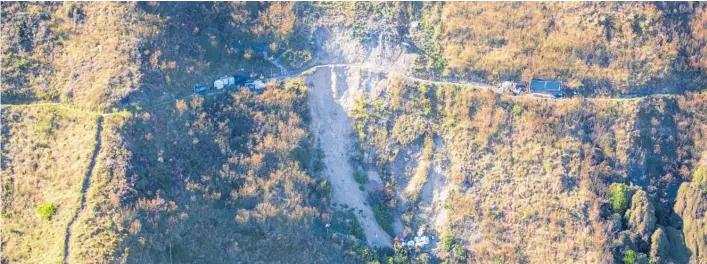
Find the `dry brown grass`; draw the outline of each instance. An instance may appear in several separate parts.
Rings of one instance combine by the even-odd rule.
[[[88,167],[95,143],[96,123],[96,115],[54,106],[39,106],[37,107],[6,107],[2,108],[3,122],[3,150],[2,182],[3,186],[2,230],[3,234],[3,259],[13,263],[55,263],[63,261],[65,232],[68,221],[72,218],[79,206],[82,182]],[[58,207],[57,213],[48,221],[41,220],[35,210],[38,205],[49,201]]]

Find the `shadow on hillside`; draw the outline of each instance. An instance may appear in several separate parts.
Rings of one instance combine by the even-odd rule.
[[[314,226],[322,226],[315,202],[321,198],[311,191],[313,182],[304,172],[288,171],[278,175],[282,167],[296,167],[297,153],[309,148],[303,140],[298,147],[289,145],[281,139],[304,134],[297,130],[305,123],[300,123],[302,112],[288,112],[292,109],[306,109],[292,106],[284,92],[266,91],[259,96],[246,90],[230,96],[198,97],[186,102],[182,113],[170,104],[138,115],[127,124],[123,131],[128,149],[132,154],[126,175],[130,186],[136,191],[131,195],[122,197],[121,203],[124,208],[132,208],[132,222],[139,221],[141,226],[124,239],[120,248],[130,248],[127,254],[127,263],[231,263],[235,260],[246,262],[280,262],[284,260],[298,262],[336,262],[337,254],[329,252],[332,248]],[[288,153],[269,153],[270,148],[292,150]]]
[[[245,77],[254,74],[258,75],[278,69],[264,58],[261,53],[256,53],[245,59],[245,49],[236,47],[248,47],[255,45],[266,47],[270,44],[268,40],[256,37],[251,32],[251,21],[257,18],[259,8],[264,4],[256,2],[241,3],[231,2],[184,2],[176,3],[140,2],[137,7],[149,15],[157,17],[152,22],[153,35],[144,41],[141,49],[142,57],[142,85],[137,93],[132,94],[120,102],[124,105],[139,103],[146,106],[149,102],[162,101],[191,93],[195,84],[203,84],[212,85],[214,80],[225,75],[237,75]]]

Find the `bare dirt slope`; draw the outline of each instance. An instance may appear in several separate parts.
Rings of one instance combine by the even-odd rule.
[[[366,202],[366,192],[359,189],[359,184],[354,181],[352,168],[349,162],[352,152],[352,125],[346,110],[344,106],[350,97],[350,92],[347,88],[346,79],[337,78],[336,68],[320,68],[307,78],[307,82],[310,86],[311,90],[309,98],[312,114],[312,130],[316,137],[321,143],[322,148],[326,155],[325,160],[326,168],[325,172],[333,187],[332,202],[344,207],[352,208],[365,232],[369,245],[389,247],[392,245],[390,236],[378,225],[371,209]]]

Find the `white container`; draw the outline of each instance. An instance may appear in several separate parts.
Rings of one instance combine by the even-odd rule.
[[[232,76],[228,77],[227,76],[227,81],[228,85],[235,85],[235,78]]]
[[[216,89],[220,89],[224,88],[224,82],[221,80],[218,80],[214,81],[214,86]]]

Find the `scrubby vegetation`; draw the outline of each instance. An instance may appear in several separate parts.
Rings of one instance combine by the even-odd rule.
[[[679,88],[701,89],[705,78],[698,73],[703,68],[698,50],[703,46],[704,24],[705,6],[697,3],[472,3],[425,3],[419,18],[422,25],[411,31],[415,43],[429,54],[421,59],[422,66],[426,71],[440,74],[494,80],[528,80],[532,78],[560,78],[566,85],[584,93],[630,93],[642,91],[647,86],[658,88],[670,83],[680,83]],[[699,81],[697,87],[693,81]]]
[[[352,111],[354,122],[366,150],[381,168],[393,168],[408,157],[410,151],[419,151],[424,143],[420,135],[401,140],[391,128],[429,123],[420,133],[403,133],[407,135],[439,134],[444,140],[450,165],[446,172],[452,191],[444,206],[449,213],[449,232],[461,240],[443,237],[442,246],[447,253],[439,256],[458,261],[489,262],[500,260],[511,262],[560,262],[577,258],[599,262],[619,262],[632,251],[638,264],[643,259],[659,260],[661,254],[676,262],[687,261],[688,256],[679,235],[680,222],[675,220],[672,206],[676,201],[674,193],[679,183],[690,179],[690,169],[696,158],[705,149],[703,132],[706,124],[702,109],[704,94],[636,100],[613,101],[589,100],[541,101],[500,97],[494,93],[455,88],[450,86],[432,87],[410,83],[392,82],[384,98],[368,99],[363,97]],[[391,181],[403,186],[414,183],[394,174]],[[403,216],[407,230],[414,231],[419,223]],[[665,237],[652,239],[658,231]],[[408,205],[403,203],[402,211],[409,211]],[[660,239],[672,242],[651,242]],[[679,157],[678,161],[667,157]]]
[[[629,202],[630,198],[630,192],[625,184],[619,183],[612,183],[609,187],[607,194],[608,199],[612,209],[617,213],[622,214],[628,209]]]
[[[296,40],[294,32],[303,33],[301,26],[297,25],[292,3],[152,3],[18,3],[3,4],[2,33],[3,76],[2,91],[4,102],[54,101],[71,104],[81,108],[104,111],[129,103],[159,100],[164,94],[188,94],[195,83],[209,83],[218,76],[237,73],[243,76],[262,75],[275,68],[267,60],[291,48],[295,49],[292,64],[299,64],[310,58],[307,34],[296,34],[304,40]],[[266,53],[253,51],[262,48]]]
[[[129,263],[143,259],[176,259],[187,262],[202,260],[209,262],[229,262],[235,258],[242,260],[330,261],[337,258],[333,247],[327,245],[324,237],[322,209],[327,205],[327,184],[308,176],[313,148],[305,130],[308,120],[305,103],[306,94],[271,88],[260,95],[246,91],[235,92],[231,97],[216,99],[193,97],[188,104],[188,108],[181,113],[174,107],[146,112],[129,121],[124,130],[125,145],[130,154],[125,175],[127,183],[120,191],[121,207],[130,208],[119,225],[129,230],[130,234],[117,246]],[[278,255],[271,254],[270,248],[280,248]],[[143,249],[137,251],[131,249],[138,246]],[[292,155],[302,152],[307,155]]]
[[[707,95],[704,91],[707,71],[707,5],[700,3],[558,3],[322,2],[300,3],[260,2],[127,3],[19,2],[2,4],[2,134],[2,254],[1,263],[231,263],[235,262],[320,263],[567,263],[707,263],[707,164]],[[406,43],[405,51],[418,54],[413,70],[418,77],[432,79],[442,77],[492,82],[538,78],[558,79],[582,96],[564,100],[538,100],[449,85],[422,84],[382,73],[386,86],[360,92],[365,95],[346,102],[357,144],[351,151],[352,176],[378,224],[395,239],[391,249],[364,246],[366,230],[352,209],[332,209],[332,182],[324,177],[326,154],[311,134],[308,89],[303,79],[271,80],[261,93],[245,89],[201,96],[187,96],[195,83],[209,83],[219,76],[263,77],[279,71],[273,60],[294,71],[320,61],[317,53],[324,29],[333,27],[370,46]],[[420,232],[439,239],[426,246],[406,245]],[[591,96],[665,93],[675,94],[609,100]]]
[[[707,221],[706,211],[707,205],[707,165],[703,165],[694,171],[691,181],[683,183],[680,188],[676,199],[675,210],[678,215],[682,218],[684,239],[685,245],[692,254],[691,259],[698,263],[707,261],[707,254],[704,249],[707,249],[707,231],[705,228]],[[672,257],[673,253],[668,245],[674,241],[664,235],[661,234],[653,239],[662,244],[655,245],[651,252],[651,256],[655,256],[657,260],[665,261],[677,258]]]
[[[68,222],[79,207],[81,186],[95,145],[96,120],[94,115],[54,105],[41,105],[34,107],[2,107],[2,114],[2,242],[2,260],[16,263],[49,263],[62,262],[64,254],[63,243]]]

